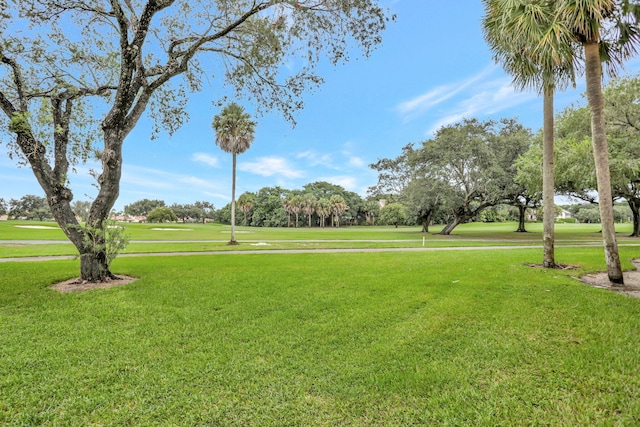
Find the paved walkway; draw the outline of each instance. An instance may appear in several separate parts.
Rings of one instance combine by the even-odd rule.
[[[118,258],[183,256],[206,255],[250,255],[324,253],[351,253],[374,252],[421,252],[454,251],[506,250],[531,249],[542,249],[542,244],[528,245],[476,246],[454,246],[410,248],[341,248],[313,249],[257,249],[214,251],[180,252],[163,252],[119,254]],[[58,255],[54,256],[42,256],[7,258],[0,258],[0,263],[9,262],[29,262],[67,260],[79,258],[74,255]],[[72,243],[67,240],[0,240],[0,244],[49,244]],[[408,240],[278,240],[278,242],[405,242]],[[571,248],[601,246],[603,243],[585,243],[563,245],[559,247]],[[137,240],[136,243],[163,243],[156,240]],[[210,240],[197,241],[188,240],[182,243],[217,242]],[[618,244],[618,246],[631,246],[640,247],[640,244],[630,243],[626,244]],[[168,243],[181,243],[172,240]]]

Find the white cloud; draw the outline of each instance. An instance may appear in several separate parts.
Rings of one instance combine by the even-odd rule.
[[[479,73],[463,81],[439,86],[425,93],[397,105],[396,110],[401,116],[405,122],[412,120],[422,115],[432,108],[452,98],[471,86],[475,83],[485,78],[492,73],[495,68],[493,65],[486,68]]]
[[[209,192],[205,191],[204,194],[208,196],[225,200],[231,200],[231,198],[229,194],[225,194]]]
[[[352,167],[361,168],[366,167],[366,162],[362,159],[361,158],[356,156],[353,156],[348,159],[348,165]]]
[[[196,162],[203,163],[209,166],[213,167],[217,167],[219,166],[219,162],[218,158],[206,153],[198,152],[200,153],[194,153],[192,156],[192,160]]]
[[[301,178],[304,174],[303,172],[295,169],[290,165],[288,164],[287,160],[281,157],[263,157],[254,162],[243,162],[238,165],[238,169],[242,171],[268,177],[276,175],[280,175],[289,178]]]
[[[308,161],[309,166],[313,167],[318,166],[323,166],[329,168],[335,169],[336,168],[334,159],[332,154],[321,154],[314,150],[309,150],[297,154],[296,158],[300,159],[304,159]]]
[[[357,181],[356,177],[343,175],[342,176],[320,177],[315,180],[318,181],[325,181],[335,185],[339,185],[346,189],[350,191],[354,191],[355,192],[358,188]]]
[[[436,120],[427,131],[427,135],[431,135],[440,128],[457,122],[465,118],[470,118],[476,116],[483,116],[492,115],[515,106],[525,103],[537,98],[537,94],[533,92],[519,92],[514,89],[509,78],[504,77],[483,82],[474,86],[475,90],[464,98],[456,102],[446,109],[445,114]]]
[[[121,183],[131,188],[149,188],[165,190],[178,190],[183,191],[186,185],[193,188],[198,188],[204,190],[218,190],[221,186],[210,181],[190,175],[171,173],[161,170],[130,165],[124,165]]]

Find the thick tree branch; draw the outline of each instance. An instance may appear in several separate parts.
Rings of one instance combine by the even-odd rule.
[[[17,94],[19,105],[18,109],[22,111],[26,111],[27,107],[26,99],[24,93],[24,85],[19,66],[16,61],[6,56],[0,51],[0,62],[5,64],[9,66],[11,70],[13,82]],[[11,114],[7,113],[10,117],[11,116],[13,112]]]

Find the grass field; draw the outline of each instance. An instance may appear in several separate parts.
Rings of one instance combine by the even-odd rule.
[[[237,227],[236,236],[241,245],[235,246],[226,246],[230,236],[230,227],[216,224],[124,224],[130,243],[123,253],[181,252],[244,250],[354,248],[443,247],[471,246],[521,245],[541,246],[542,225],[537,223],[527,224],[528,233],[515,233],[516,223],[472,223],[460,225],[451,236],[441,236],[436,234],[442,226],[431,227],[429,234],[421,233],[418,227],[373,227],[311,228],[267,228]],[[55,223],[28,221],[0,221],[0,241],[11,241],[7,243],[0,242],[0,258],[32,256],[73,255],[78,253]],[[598,224],[556,224],[556,245],[591,244],[600,245],[602,241]],[[619,244],[640,244],[640,240],[626,237],[631,231],[631,224],[617,224]],[[46,241],[39,244],[33,242]]]
[[[583,273],[605,270],[603,251],[597,247],[558,247],[556,261],[581,267],[575,271],[532,269],[523,264],[541,262],[541,249],[383,253],[325,254],[262,254],[258,255],[118,258],[112,270],[141,278],[123,287],[62,295],[48,288],[51,284],[78,275],[78,260],[0,264],[0,425],[124,425],[255,426],[556,425],[640,425],[640,301],[584,285],[574,278]],[[456,240],[478,243],[491,234],[490,242],[522,238],[509,230],[471,224],[458,232]],[[416,229],[350,230],[353,236],[407,236],[406,241],[422,239]],[[596,230],[571,228],[557,232],[562,242],[590,242]],[[630,259],[640,257],[640,247],[622,245],[620,252],[625,269],[631,269]],[[142,227],[131,230],[132,239],[148,240],[153,231]],[[273,230],[280,240],[295,240],[295,231]],[[209,226],[211,235],[224,230],[221,226]],[[8,240],[5,228],[0,228],[0,240]]]

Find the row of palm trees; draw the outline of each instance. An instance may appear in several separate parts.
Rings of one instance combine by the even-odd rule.
[[[350,208],[342,196],[338,195],[332,195],[329,199],[325,198],[317,199],[313,194],[305,194],[303,195],[291,195],[283,201],[283,206],[289,217],[288,226],[291,227],[291,215],[295,215],[295,227],[298,227],[299,221],[299,215],[302,213],[307,216],[307,223],[308,227],[312,227],[312,215],[317,214],[320,220],[320,226],[325,227],[327,217],[331,219],[331,226],[340,227],[340,216]]]
[[[635,0],[483,0],[486,12],[483,22],[486,38],[493,51],[495,58],[513,78],[514,84],[522,89],[529,87],[534,88],[543,95],[543,191],[544,218],[543,231],[544,248],[543,263],[546,268],[556,267],[554,255],[553,202],[554,191],[553,172],[554,131],[553,114],[554,92],[575,84],[576,76],[583,73],[586,77],[587,97],[591,112],[592,140],[596,170],[603,240],[609,279],[614,284],[623,284],[623,278],[615,235],[607,142],[603,106],[602,86],[603,64],[607,66],[609,72],[615,74],[617,67],[633,54],[640,39],[640,4]]]
[[[319,218],[319,223],[321,227],[325,226],[327,217],[331,219],[331,226],[339,227],[342,214],[350,208],[342,196],[338,195],[333,195],[329,198],[322,198],[318,199],[312,194],[305,194],[303,195],[289,195],[283,202],[283,206],[288,215],[288,226],[291,227],[291,215],[295,216],[295,227],[299,227],[299,220],[301,213],[307,216],[307,226],[312,228],[312,218],[315,213]],[[244,214],[244,226],[248,225],[248,220],[247,216],[254,206],[254,198],[248,193],[241,195],[237,202],[238,207]]]

